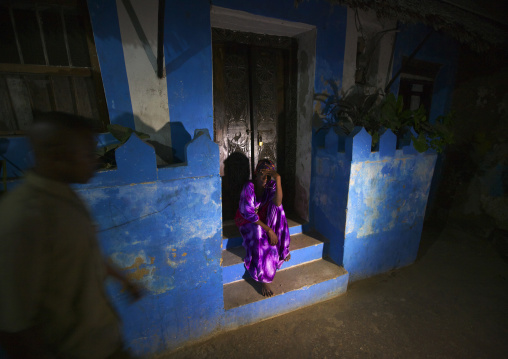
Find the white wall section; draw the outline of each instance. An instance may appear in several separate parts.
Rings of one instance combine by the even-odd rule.
[[[116,0],[127,74],[136,130],[150,134],[150,140],[158,142],[161,146],[156,146],[158,164],[163,164],[171,161],[171,134],[169,124],[169,114],[166,78],[158,79],[156,70],[157,40],[157,28],[158,0]]]
[[[361,10],[357,10],[347,7],[347,21],[346,40],[343,71],[342,90],[343,93],[355,85],[355,75],[357,63],[357,44],[358,38],[363,36],[366,44],[364,51],[364,55],[368,58],[367,62],[369,65],[365,73],[368,86],[384,89],[391,77],[392,56],[395,39],[397,23],[395,20],[379,19],[373,11],[366,12]]]

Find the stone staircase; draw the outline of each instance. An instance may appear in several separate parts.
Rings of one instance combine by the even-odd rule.
[[[226,313],[227,325],[243,325],[284,313],[340,295],[346,292],[349,274],[344,268],[335,264],[325,256],[327,239],[319,233],[314,231],[303,232],[302,227],[304,223],[294,217],[288,218],[288,223],[291,236],[291,242],[290,247],[291,259],[283,264],[282,268],[278,270],[271,288],[274,293],[274,297],[266,298],[261,295],[258,287],[245,270],[243,260],[245,253],[240,234],[233,221],[226,221],[223,226],[222,259],[224,306]]]

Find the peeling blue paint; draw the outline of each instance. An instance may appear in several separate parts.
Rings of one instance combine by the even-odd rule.
[[[99,229],[99,238],[105,255],[129,277],[145,287],[148,294],[137,303],[129,304],[115,282],[110,283],[108,291],[123,319],[125,339],[137,353],[155,352],[207,334],[220,325],[223,315],[222,270],[220,266],[222,231],[221,210],[221,181],[218,173],[219,159],[217,147],[204,130],[187,146],[189,166],[176,166],[157,171],[153,148],[136,138],[130,140],[116,152],[118,169],[98,174],[91,183],[77,187],[79,193],[89,204]],[[198,170],[192,163],[201,164],[200,177],[193,176]],[[141,179],[151,180],[145,183],[131,183]],[[146,169],[141,175],[136,171],[140,167]],[[213,174],[205,171],[213,168]],[[126,177],[130,170],[132,177]],[[118,171],[123,175],[114,175]]]
[[[312,198],[311,209],[313,226],[330,239],[328,251],[331,258],[336,262],[343,265],[349,273],[352,281],[367,277],[412,263],[415,259],[417,254],[430,185],[436,160],[436,154],[431,152],[422,154],[415,153],[411,148],[396,149],[396,139],[391,131],[384,132],[380,138],[380,152],[371,152],[371,137],[364,129],[358,128],[345,139],[330,130],[324,139],[324,146],[315,148],[313,179],[311,188]],[[331,151],[341,140],[346,143],[345,153]]]

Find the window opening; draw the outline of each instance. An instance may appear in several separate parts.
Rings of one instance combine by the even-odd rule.
[[[406,57],[403,58],[403,63],[406,63],[404,70],[401,74],[399,90],[399,96],[402,96],[404,105],[404,109],[416,110],[422,105],[425,109],[427,114],[429,114],[431,106],[434,81],[437,74],[441,67],[441,64],[433,63],[415,59],[408,61]]]
[[[104,92],[87,7],[85,1],[71,0],[49,1],[10,1],[0,2],[0,42],[3,48],[0,54],[0,133],[9,135],[22,134],[31,124],[35,112],[58,111],[76,114],[90,119],[96,130],[104,132],[109,121]]]

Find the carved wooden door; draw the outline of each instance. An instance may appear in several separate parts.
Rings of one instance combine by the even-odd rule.
[[[222,45],[214,45],[213,53],[214,73],[214,140],[219,144],[220,152],[220,175],[224,176],[225,160],[232,154],[236,152],[243,153],[249,160],[251,156],[251,147],[252,127],[250,115],[249,62],[248,49],[243,46],[226,46]]]
[[[288,118],[293,116],[288,115],[288,104],[294,102],[289,100],[289,72],[288,67],[291,39],[285,38],[236,32],[225,30],[213,29],[213,69],[214,111],[214,140],[220,147],[220,173],[223,178],[223,199],[224,217],[230,217],[226,215],[228,205],[233,213],[238,204],[239,188],[246,179],[250,178],[257,162],[265,157],[276,163],[279,172],[284,172],[288,156],[286,152],[295,152],[287,148],[285,138],[292,133],[286,129],[292,123]],[[228,163],[230,168],[234,167],[234,175],[228,174]],[[245,167],[239,164],[242,159],[246,162]]]
[[[278,118],[284,107],[283,86],[283,77],[282,71],[277,71],[283,67],[281,50],[276,49],[253,47],[251,50],[251,62],[252,66],[251,73],[251,94],[253,125],[253,134],[251,138],[254,151],[252,155],[252,165],[255,166],[260,159],[267,158],[278,164],[277,152],[278,140]]]
[[[241,152],[249,159],[251,169],[261,158],[267,158],[277,163],[277,126],[278,114],[283,108],[283,76],[276,71],[281,66],[278,62],[282,61],[280,50],[242,45],[222,45],[214,45],[214,124],[215,140],[220,146],[221,175],[224,176],[224,163],[229,156],[236,152]]]

